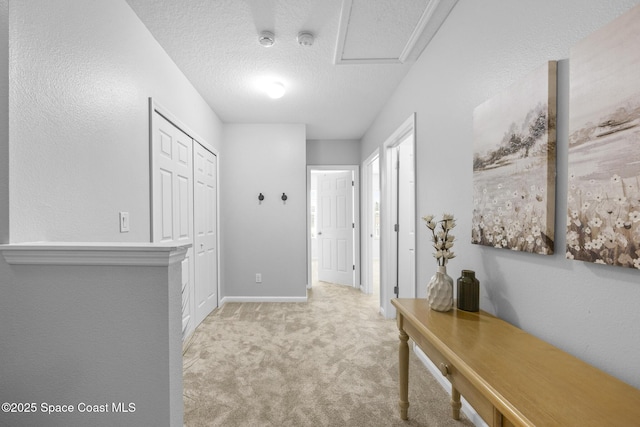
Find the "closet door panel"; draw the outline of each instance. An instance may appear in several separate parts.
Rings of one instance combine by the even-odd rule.
[[[193,140],[161,115],[154,111],[153,116],[153,132],[151,152],[152,160],[152,241],[157,242],[178,244],[193,243],[193,152]],[[185,259],[182,264],[183,270],[182,297],[182,323],[183,337],[190,333],[195,327],[193,310],[194,305],[193,286],[194,275],[193,248],[189,248]]]

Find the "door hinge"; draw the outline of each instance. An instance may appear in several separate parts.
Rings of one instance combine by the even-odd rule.
[[[352,223],[352,228],[355,229],[355,223]]]
[[[399,231],[399,224],[394,224],[394,231],[397,232]]]
[[[352,180],[352,187],[355,186],[355,182],[356,181]]]
[[[355,265],[353,265],[353,269],[355,272]]]
[[[399,294],[399,287],[397,286],[394,287],[394,292],[396,296]]]

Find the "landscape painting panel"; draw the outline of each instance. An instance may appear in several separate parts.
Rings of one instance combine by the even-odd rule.
[[[570,51],[570,100],[568,174],[567,258],[592,262],[640,269],[640,5],[578,43]]]
[[[555,174],[556,150],[556,84],[557,62],[551,61],[520,81],[474,109],[473,208],[472,231],[472,243],[538,254],[552,254],[554,249]]]

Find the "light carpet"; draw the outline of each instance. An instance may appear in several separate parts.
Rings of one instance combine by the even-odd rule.
[[[463,415],[460,421],[452,420],[448,394],[441,387],[412,352],[410,352],[409,421],[401,421],[398,409],[398,332],[395,320],[383,318],[378,312],[377,299],[352,288],[319,282],[315,284],[306,303],[227,303],[206,318],[186,345],[184,355],[184,420],[187,427],[208,426],[250,427],[263,426],[458,426],[473,426]]]

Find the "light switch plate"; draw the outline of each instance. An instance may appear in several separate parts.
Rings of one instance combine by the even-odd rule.
[[[129,212],[120,212],[119,214],[120,228],[120,232],[122,233],[131,231],[130,230]]]

